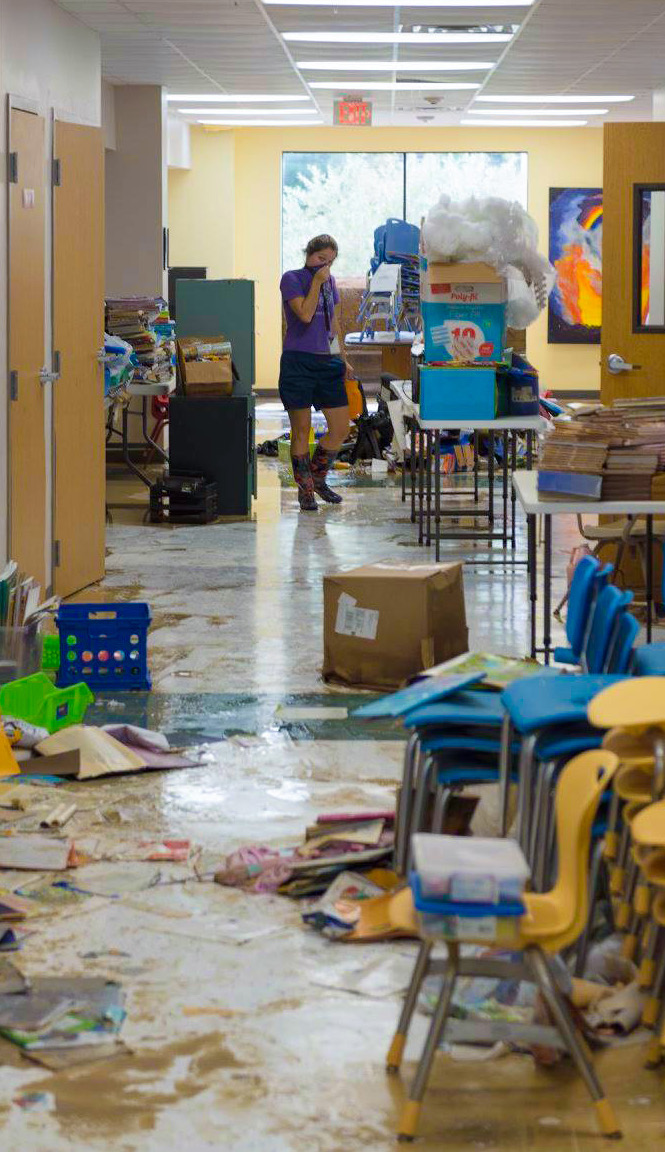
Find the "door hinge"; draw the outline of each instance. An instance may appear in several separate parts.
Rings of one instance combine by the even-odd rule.
[[[14,401],[18,400],[18,385],[19,383],[17,371],[10,371],[9,378],[9,386],[10,400]]]
[[[53,540],[53,567],[57,568],[61,566],[61,542],[58,540]]]
[[[55,159],[54,157],[52,164],[52,182],[53,186],[57,187],[61,186],[61,163],[60,159]]]
[[[8,155],[8,183],[18,183],[18,152],[10,152]]]

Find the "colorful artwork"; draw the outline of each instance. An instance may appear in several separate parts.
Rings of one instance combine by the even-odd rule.
[[[641,198],[641,274],[640,297],[640,323],[645,327],[649,326],[650,308],[650,278],[651,220],[651,191],[642,189]]]
[[[549,250],[550,260],[557,272],[557,282],[549,298],[548,341],[552,343],[600,343],[600,335],[602,300],[602,188],[551,188],[550,193],[550,227]]]

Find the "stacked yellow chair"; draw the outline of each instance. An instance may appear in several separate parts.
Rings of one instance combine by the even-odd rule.
[[[613,781],[614,794],[605,849],[607,859],[612,865],[610,886],[615,902],[616,928],[624,933],[622,948],[623,955],[639,962],[639,986],[651,992],[645,1003],[642,1019],[644,1025],[655,1030],[647,1055],[646,1066],[655,1067],[662,1061],[665,1046],[665,799],[665,677],[644,677],[615,684],[606,689],[591,702],[588,711],[590,723],[609,730],[602,745],[614,751],[621,762]],[[622,829],[618,833],[619,811],[623,802]]]
[[[459,942],[446,940],[447,959],[434,959],[435,944],[444,942],[442,938],[429,936],[415,909],[410,887],[404,888],[388,899],[387,914],[393,929],[419,935],[421,942],[411,981],[387,1059],[388,1072],[399,1071],[410,1024],[424,979],[429,975],[442,973],[444,978],[418,1067],[399,1125],[398,1139],[409,1142],[416,1137],[422,1104],[435,1054],[444,1034],[457,978],[466,976],[526,979],[538,985],[556,1028],[543,1029],[548,1038],[537,1042],[556,1043],[568,1050],[591,1095],[601,1133],[608,1137],[620,1137],[620,1128],[596,1074],[592,1059],[553,974],[552,957],[577,941],[586,924],[588,908],[588,862],[592,826],[601,797],[609,785],[620,761],[612,751],[600,749],[576,755],[563,769],[556,788],[556,822],[559,868],[556,886],[545,894],[525,894],[526,915],[519,921],[519,937],[510,949],[522,955],[519,962],[496,958],[461,957]],[[523,1026],[505,1025],[515,1039],[524,1033]]]

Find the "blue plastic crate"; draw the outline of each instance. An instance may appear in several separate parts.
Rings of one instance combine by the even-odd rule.
[[[57,682],[58,687],[66,687],[76,682],[83,682],[93,689],[110,691],[127,690],[150,690],[151,682],[147,664],[147,634],[151,619],[149,605],[145,603],[78,603],[61,605],[56,616],[60,642],[60,665]]]

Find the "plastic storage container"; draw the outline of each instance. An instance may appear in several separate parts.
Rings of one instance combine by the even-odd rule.
[[[21,628],[0,627],[0,685],[40,671],[42,666],[42,636],[33,628],[19,627]]]
[[[44,635],[43,640],[42,663],[42,671],[47,672],[56,673],[60,665],[60,643],[58,635]]]
[[[467,903],[496,905],[520,900],[530,875],[529,866],[519,845],[511,839],[489,839],[418,833],[413,835],[414,863],[424,899],[435,898]]]
[[[428,899],[423,896],[420,878],[415,872],[411,877],[411,885],[414,897],[414,904],[419,916],[421,931],[424,936],[454,941],[484,942],[508,946],[515,944],[519,940],[521,919],[525,911],[522,901],[514,901],[491,904]]]
[[[0,713],[46,729],[51,734],[71,725],[81,723],[89,706],[94,700],[93,694],[85,683],[77,683],[63,689],[55,688],[49,677],[43,671],[34,675],[9,683],[0,688]]]
[[[151,619],[149,605],[144,603],[61,604],[56,617],[60,642],[60,664],[57,683],[59,687],[66,687],[75,682],[82,681],[92,688],[110,691],[138,689],[149,690],[152,684],[147,665],[147,634]]]

